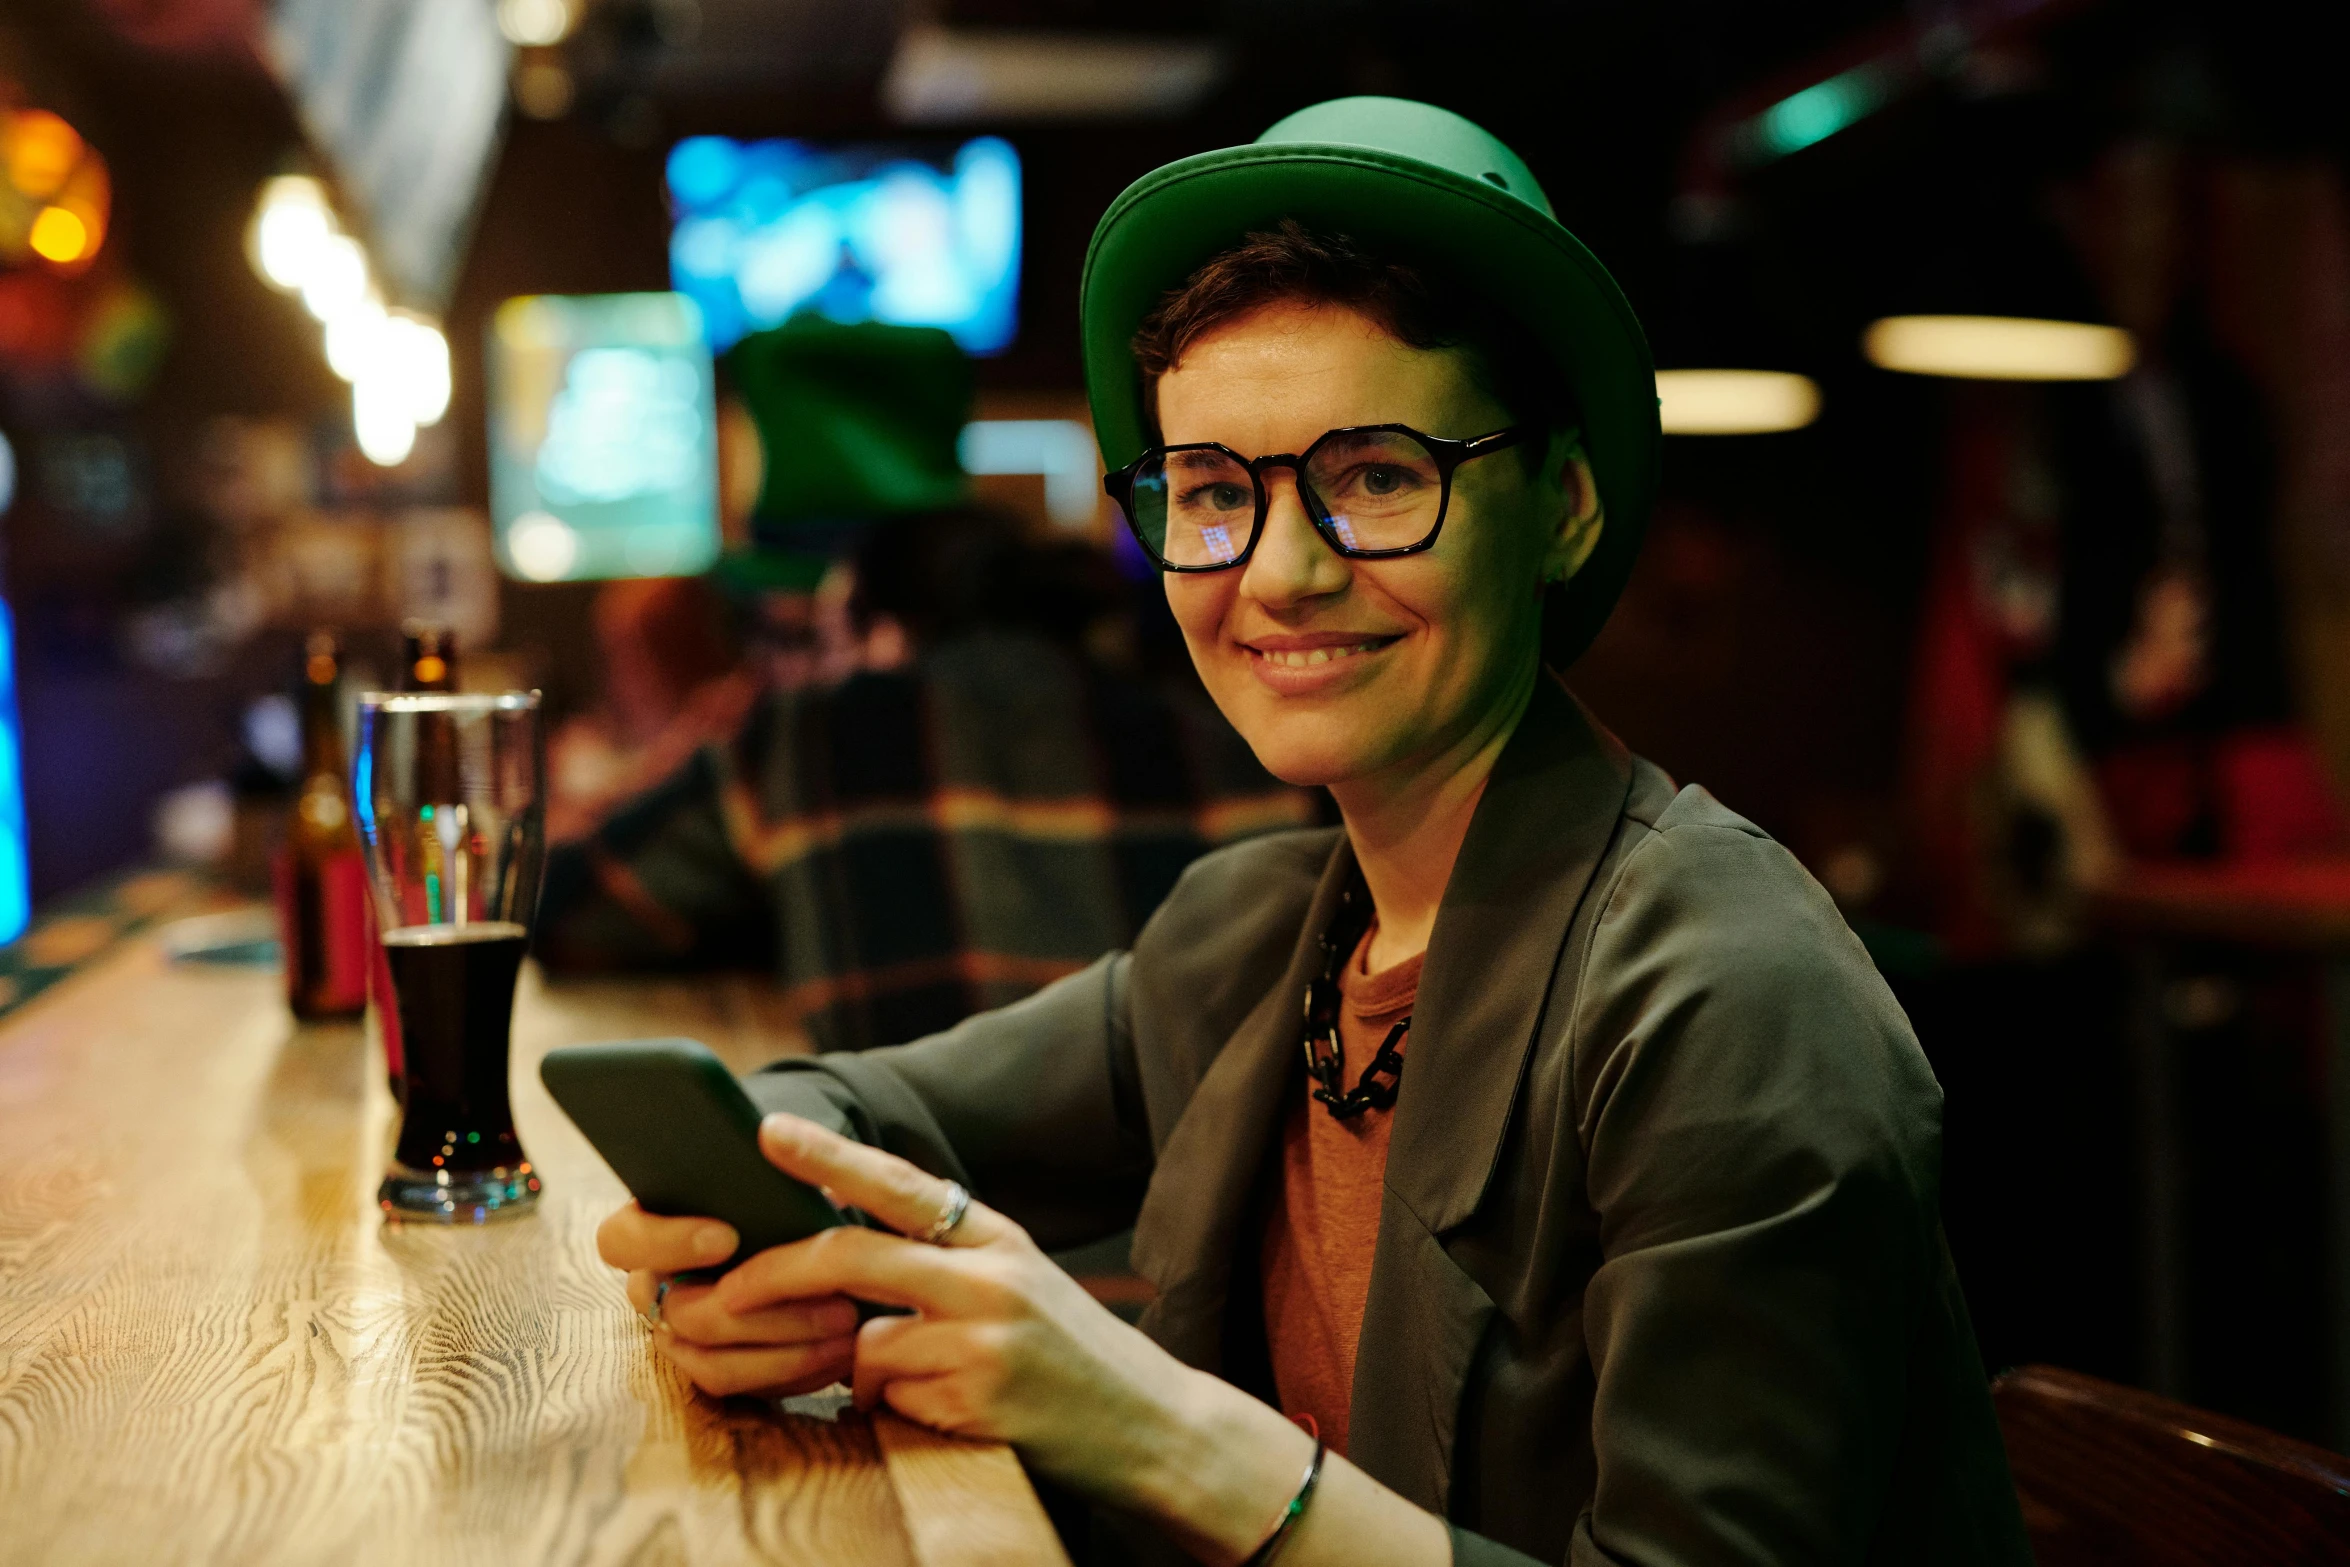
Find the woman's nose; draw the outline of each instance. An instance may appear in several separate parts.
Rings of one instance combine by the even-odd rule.
[[[1262,533],[1245,569],[1240,591],[1270,607],[1279,607],[1338,592],[1351,581],[1351,565],[1330,547],[1314,526],[1292,473],[1277,469],[1267,476],[1268,512]]]

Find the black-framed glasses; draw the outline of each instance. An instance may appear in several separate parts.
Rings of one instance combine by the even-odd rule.
[[[1421,552],[1435,545],[1447,512],[1454,471],[1465,462],[1522,442],[1527,428],[1515,426],[1471,439],[1438,438],[1396,423],[1332,429],[1301,454],[1277,454],[1248,459],[1215,442],[1152,447],[1133,463],[1105,476],[1104,485],[1147,554],[1166,572],[1208,572],[1239,566],[1253,554],[1269,512],[1268,470],[1291,468],[1307,515],[1334,551],[1348,558],[1384,558]]]

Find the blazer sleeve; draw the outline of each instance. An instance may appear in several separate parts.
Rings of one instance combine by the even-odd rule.
[[[1131,1226],[1152,1168],[1152,1150],[1143,1114],[1129,1009],[1129,955],[1119,951],[1017,1003],[972,1017],[944,1033],[899,1046],[781,1061],[746,1080],[746,1088],[763,1109],[801,1114],[965,1185],[981,1200],[1018,1221],[1048,1250],[1077,1246]]]
[[[1594,1371],[1595,1500],[1574,1529],[1570,1562],[1655,1567],[1861,1560],[1876,1529],[1902,1432],[1909,1357],[1935,1302],[1940,1093],[1905,1018],[1832,903],[1779,845],[1742,823],[1673,822],[1679,802],[1625,858],[1592,929],[1574,1016],[1575,1113],[1603,1255],[1585,1296],[1585,1333]]]

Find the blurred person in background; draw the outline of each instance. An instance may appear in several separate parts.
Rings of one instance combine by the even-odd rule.
[[[954,450],[970,396],[968,364],[943,331],[813,322],[748,339],[733,366],[762,422],[769,459],[760,512],[763,557],[734,565],[735,584],[756,590],[745,663],[700,684],[660,723],[662,676],[642,671],[665,645],[674,669],[706,640],[706,625],[671,588],[599,614],[615,700],[660,728],[631,765],[657,782],[569,800],[554,819],[538,951],[556,969],[761,966],[779,974],[789,1006],[820,1049],[858,1049],[915,1038],[1021,997],[1132,939],[1193,857],[1222,842],[1314,819],[1312,797],[1274,781],[1197,689],[1127,676],[1086,655],[1087,633],[1118,612],[1123,587],[1105,557],[1085,546],[1031,547],[1009,521],[963,504]]]
[[[849,1378],[859,1402],[1015,1445],[1034,1471],[1101,1505],[1097,1553],[1234,1564],[2025,1562],[2029,1555],[1964,1304],[1937,1219],[1941,1095],[1899,1008],[1824,891],[1752,824],[1623,750],[1558,677],[1596,634],[1631,571],[1660,447],[1654,374],[1631,310],[1508,147],[1452,113],[1368,97],[1301,110],[1254,144],[1182,159],[1131,186],[1097,227],[1083,295],[1089,387],[1117,495],[1215,700],[1276,776],[1331,789],[1344,827],[1268,836],[1200,859],[1133,944],[1019,1004],[897,1049],[783,1062],[751,1079],[769,1159],[877,1220],[760,1253],[712,1286],[674,1277],[735,1247],[724,1224],[620,1209],[598,1237],[664,1353],[711,1394],[795,1392]],[[1127,1227],[1156,1296],[1136,1332],[1094,1302],[1039,1247],[1080,1245]],[[914,1308],[859,1324],[858,1300]]]

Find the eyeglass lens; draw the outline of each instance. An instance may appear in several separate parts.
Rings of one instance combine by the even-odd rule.
[[[1394,431],[1332,432],[1309,449],[1300,479],[1324,524],[1344,550],[1370,552],[1408,548],[1423,542],[1436,526],[1443,505],[1443,471],[1433,454],[1410,435]],[[1139,533],[1166,564],[1183,567],[1230,565],[1247,548],[1256,520],[1256,487],[1246,466],[1227,453],[1212,449],[1177,449],[1141,466],[1133,480],[1131,510]]]

